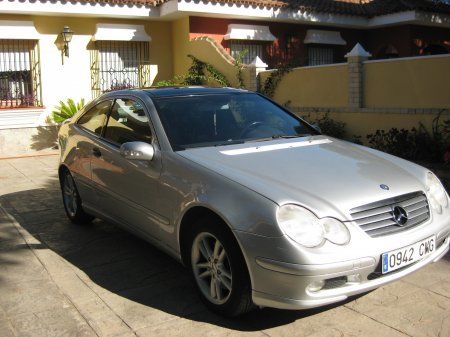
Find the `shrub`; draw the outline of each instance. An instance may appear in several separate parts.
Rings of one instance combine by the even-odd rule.
[[[84,99],[82,99],[77,103],[75,103],[73,99],[68,99],[66,103],[62,101],[61,100],[59,106],[56,106],[51,115],[52,120],[57,123],[61,123],[68,119],[72,118],[76,113],[84,107],[85,103]]]
[[[160,80],[162,81],[158,81],[155,85],[157,87],[164,87],[175,86],[175,81],[173,80]]]
[[[184,81],[184,76],[178,75],[172,79],[166,80],[162,80],[156,83],[155,86],[158,87],[165,87],[181,85]]]
[[[191,67],[189,68],[188,72],[184,77],[183,85],[200,85],[211,84],[215,83],[221,86],[231,86],[230,82],[227,79],[223,74],[210,64],[202,61],[198,59],[192,55],[187,55],[192,61]]]
[[[202,61],[198,59],[192,55],[188,55],[192,62],[187,74],[175,76],[173,79],[160,81],[155,84],[156,87],[161,87],[181,85],[208,85],[231,86],[230,82],[227,79],[223,74],[210,64]]]
[[[440,123],[440,113],[433,121],[431,134],[421,122],[418,128],[412,128],[411,130],[392,128],[388,131],[378,130],[373,134],[366,135],[371,147],[403,158],[408,160],[424,162],[441,162],[448,163],[450,159],[450,119]]]
[[[246,49],[239,52],[235,59],[234,66],[236,70],[236,77],[238,84],[238,88],[245,88],[243,73],[244,66],[243,62],[243,58],[248,54],[248,49]]]
[[[315,124],[320,128],[322,133],[329,136],[341,139],[346,139],[346,123],[334,120],[330,117],[328,113],[319,118],[311,118],[311,115],[306,116],[302,117],[311,124]],[[289,104],[289,101],[285,105]]]
[[[334,120],[330,118],[328,113],[322,117],[316,120],[317,125],[319,126],[323,134],[329,135],[329,136],[342,139],[345,139],[346,135],[346,123]]]

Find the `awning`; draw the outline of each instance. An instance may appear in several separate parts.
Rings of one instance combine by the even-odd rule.
[[[151,41],[151,37],[147,34],[143,25],[112,24],[100,23],[96,25],[96,33],[93,35],[92,40],[97,41],[144,41],[148,42]]]
[[[345,45],[347,44],[345,40],[343,40],[339,31],[316,30],[310,29],[307,32],[304,42],[306,44],[317,44],[340,45]]]
[[[224,37],[225,40],[243,40],[266,41],[274,41],[276,38],[270,31],[268,26],[252,25],[233,24],[229,24],[227,33]]]
[[[35,27],[33,21],[22,21],[4,20],[0,20],[0,39],[12,39],[19,40],[17,39],[38,40],[40,36]]]

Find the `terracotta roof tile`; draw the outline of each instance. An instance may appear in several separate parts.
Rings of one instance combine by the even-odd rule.
[[[371,17],[379,15],[389,14],[404,11],[415,10],[438,13],[450,14],[450,5],[442,0],[200,0],[200,2],[239,4],[246,6],[250,6],[276,8],[289,8],[308,12],[325,13]],[[92,3],[102,3],[132,5],[138,5],[152,7],[160,5],[170,0],[72,0],[77,2]],[[194,2],[199,0],[190,0]]]
[[[73,2],[86,3],[93,3],[123,5],[134,5],[138,6],[155,7],[164,3],[168,1],[169,0],[73,0]]]
[[[440,0],[211,0],[211,2],[224,3],[235,3],[256,6],[278,8],[290,8],[309,12],[330,13],[334,14],[351,15],[371,17],[379,15],[389,14],[399,12],[413,10],[450,14],[450,5]]]

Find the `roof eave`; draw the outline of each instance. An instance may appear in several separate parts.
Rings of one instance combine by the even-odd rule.
[[[224,5],[220,3],[204,2],[197,2],[182,0],[171,0],[160,6],[161,10],[160,12],[161,18],[168,18],[184,16],[200,16],[220,18],[231,18],[252,20],[284,22],[301,23],[316,24],[332,26],[362,27],[367,26],[368,18],[359,16],[341,15],[337,15],[325,13],[316,13],[297,10],[286,8],[277,8],[253,6],[235,3]]]
[[[236,18],[250,20],[300,23],[339,27],[365,29],[404,24],[412,24],[445,27],[450,27],[450,15],[424,12],[420,11],[407,11],[373,17],[357,16],[316,12],[311,12],[289,8],[276,8],[230,3],[225,6],[221,3],[203,2],[197,2],[186,0],[170,0],[156,7],[136,5],[119,5],[99,3],[28,1],[9,1],[2,4],[0,12],[6,14],[55,15],[91,17],[126,18],[136,19],[173,20],[181,17],[192,16],[200,16],[222,18]]]
[[[37,15],[60,16],[98,17],[115,18],[128,18],[133,19],[160,18],[160,6],[156,7],[151,6],[135,5],[106,4],[104,3],[72,2],[28,1],[5,1],[1,3],[0,14],[16,14]]]
[[[425,12],[421,11],[406,11],[377,16],[371,18],[368,23],[368,28],[374,28],[397,25],[404,24],[412,24],[428,26],[436,26],[450,28],[450,15],[434,13]]]
[[[234,3],[223,6],[224,4],[208,2],[197,2],[182,0],[171,0],[160,6],[161,10],[160,15],[166,18],[185,16],[201,16],[221,18],[235,18],[253,20],[315,24],[327,26],[333,26],[353,28],[373,28],[404,24],[412,24],[432,26],[450,27],[450,15],[424,12],[420,11],[406,11],[372,17],[346,15],[325,13],[321,12],[310,12],[286,8],[281,8],[259,7]]]

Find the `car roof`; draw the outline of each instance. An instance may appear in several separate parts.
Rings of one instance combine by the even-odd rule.
[[[244,93],[248,92],[247,90],[225,87],[214,87],[192,86],[176,86],[172,87],[165,87],[137,89],[143,91],[153,98],[166,97],[181,96],[200,95],[221,94],[240,93]]]

